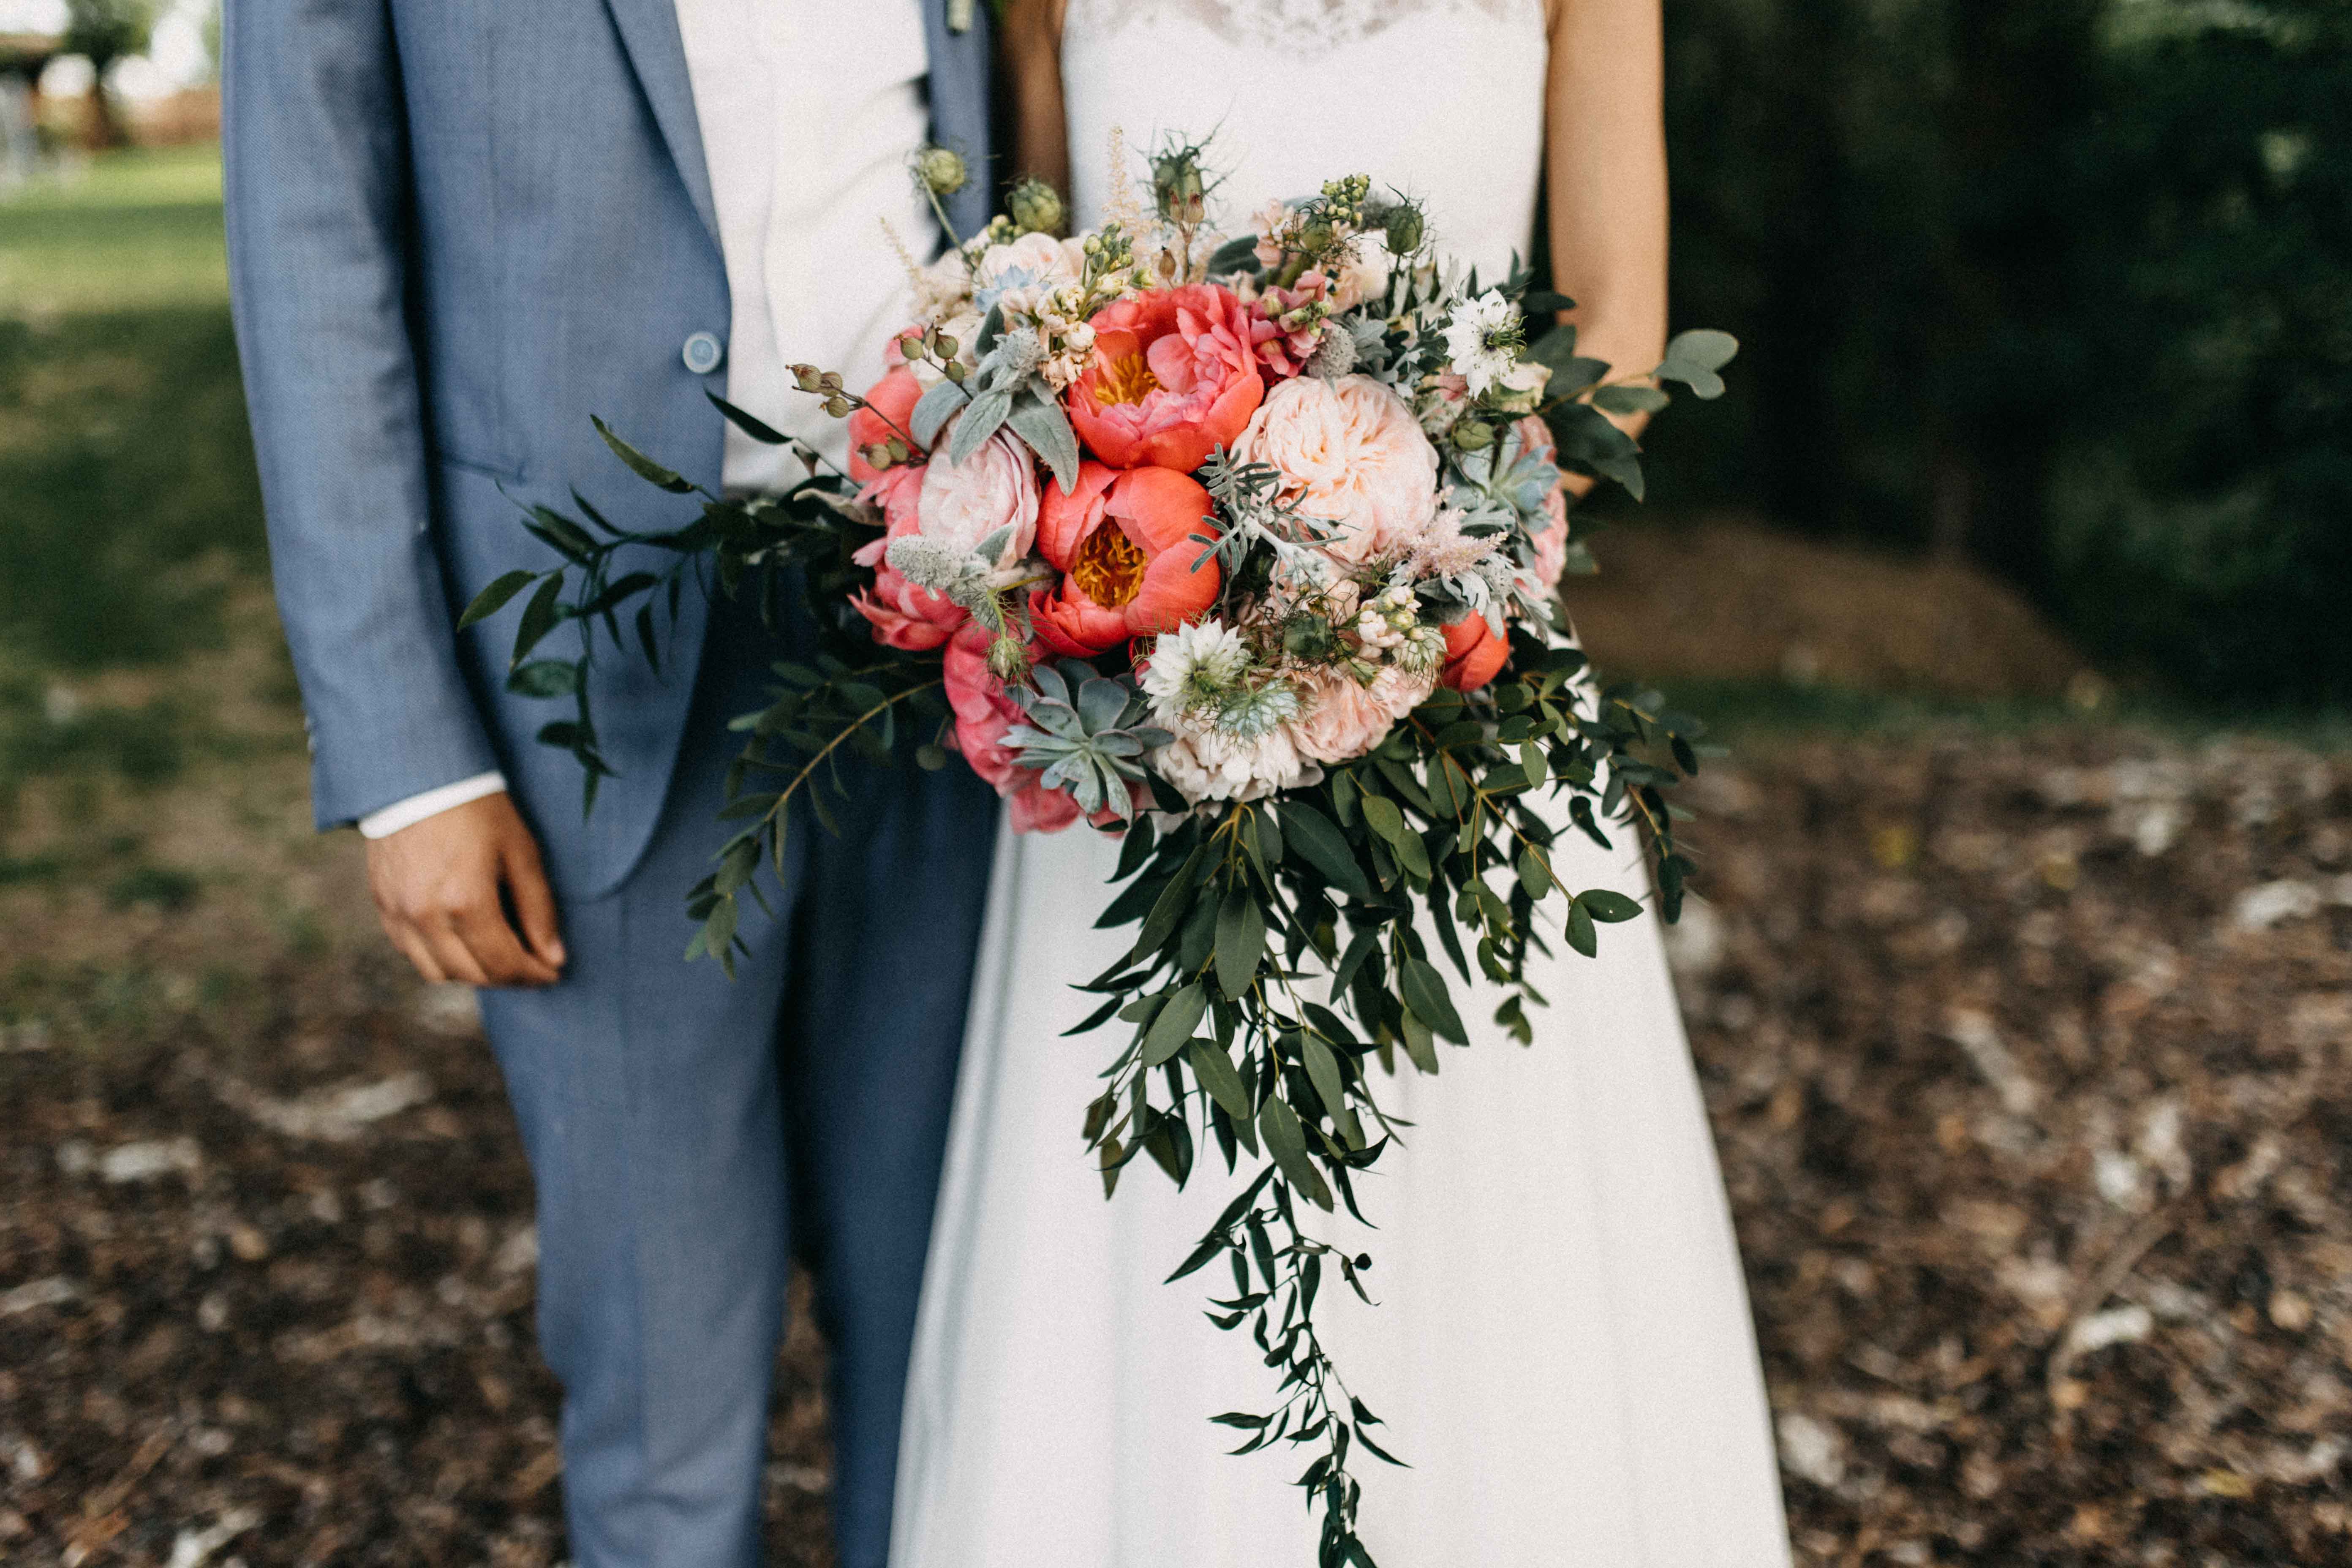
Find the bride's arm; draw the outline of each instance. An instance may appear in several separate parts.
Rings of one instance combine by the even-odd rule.
[[[1579,327],[1579,353],[1611,363],[1617,374],[1646,371],[1660,361],[1665,345],[1668,218],[1664,116],[1661,0],[1551,0],[1546,116],[1548,226],[1555,288],[1578,302],[1568,317]],[[1618,421],[1638,432],[1642,418]]]
[[[1004,8],[999,32],[1013,135],[1014,176],[1035,176],[1050,183],[1068,199],[1070,164],[1060,70],[1060,44],[1066,0],[1011,0]]]

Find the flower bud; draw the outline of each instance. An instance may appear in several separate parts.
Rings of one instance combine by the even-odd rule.
[[[916,153],[914,167],[918,177],[931,195],[943,197],[954,194],[964,186],[968,179],[968,170],[964,158],[950,148],[930,144]]]
[[[1060,194],[1047,182],[1033,177],[1023,181],[1011,191],[1007,203],[1009,214],[1015,226],[1023,232],[1058,233],[1065,220],[1065,206]]]

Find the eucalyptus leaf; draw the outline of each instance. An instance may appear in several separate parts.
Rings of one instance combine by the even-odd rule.
[[[1654,373],[1659,379],[1679,382],[1688,386],[1695,395],[1705,401],[1723,396],[1727,385],[1717,372],[1736,356],[1739,345],[1732,334],[1702,328],[1680,333],[1669,342],[1665,356]]]
[[[1183,986],[1164,1006],[1147,1031],[1143,1044],[1142,1066],[1149,1070],[1174,1058],[1191,1040],[1207,1008],[1207,994],[1199,981]]]
[[[515,570],[502,574],[481,591],[467,605],[458,620],[457,629],[463,630],[494,615],[536,578],[537,574],[528,570]]]
[[[696,487],[679,474],[650,459],[615,434],[601,418],[592,416],[592,423],[608,447],[641,478],[667,491],[678,494],[691,493]]]

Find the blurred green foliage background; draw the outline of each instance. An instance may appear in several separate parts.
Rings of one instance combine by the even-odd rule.
[[[2341,702],[2352,689],[2352,7],[2340,0],[1673,0],[1667,5],[1678,321],[1732,329],[1748,347],[1727,407],[1661,427],[1653,508],[1736,504],[1787,526],[1974,559],[2022,587],[2095,660],[2180,689],[2234,701]]]

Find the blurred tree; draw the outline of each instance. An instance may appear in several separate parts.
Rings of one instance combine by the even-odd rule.
[[[1731,405],[1706,419],[1667,423],[1661,500],[1745,503],[1799,526],[1973,555],[2059,610],[2098,653],[2138,659],[2205,688],[2352,696],[2352,616],[2331,633],[2308,620],[2325,600],[2352,592],[2352,77],[2345,0],[1688,0],[1669,8],[1669,132],[1676,164],[1676,319],[1736,331],[1749,348]]]
[[[2105,113],[2079,155],[2086,221],[2074,257],[2072,296],[2084,362],[2053,485],[2057,603],[2095,640],[2219,695],[2263,694],[2307,701],[2352,702],[2352,9],[2338,0],[2243,0],[2231,6],[2141,4],[2123,7],[2101,75]]]
[[[120,145],[125,139],[120,120],[113,111],[106,85],[108,71],[118,59],[141,53],[148,47],[154,18],[154,0],[67,0],[68,20],[64,37],[65,52],[87,57],[93,68],[90,94],[89,138],[94,148]]]

